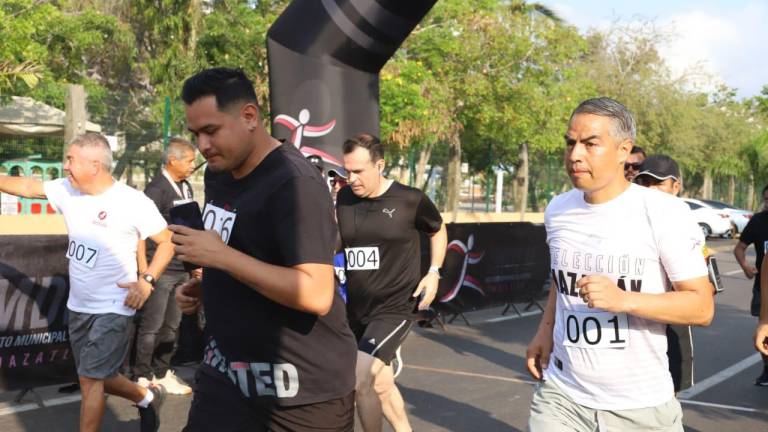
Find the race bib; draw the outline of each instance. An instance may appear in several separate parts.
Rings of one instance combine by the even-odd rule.
[[[228,244],[235,221],[236,217],[236,213],[232,212],[210,204],[206,204],[202,216],[203,225],[206,230],[213,230],[217,232],[225,244]]]
[[[89,246],[79,241],[70,239],[67,250],[65,255],[68,259],[73,260],[87,267],[92,269],[95,265],[98,255],[98,249]]]
[[[628,346],[628,337],[629,331],[627,315],[623,313],[617,314],[609,312],[578,312],[570,310],[564,310],[563,320],[564,332],[563,345],[589,349],[606,348],[624,348]]]
[[[355,248],[345,248],[346,262],[346,269],[349,271],[375,270],[379,269],[380,260],[378,247],[359,247]]]

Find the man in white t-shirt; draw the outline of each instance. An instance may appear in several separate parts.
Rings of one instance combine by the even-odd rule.
[[[527,349],[527,367],[533,377],[542,381],[534,395],[528,427],[532,431],[682,431],[682,411],[675,397],[667,362],[666,324],[709,325],[714,313],[712,290],[702,252],[703,237],[686,204],[670,195],[629,183],[624,176],[623,168],[635,140],[635,123],[630,112],[618,102],[604,97],[583,101],[572,114],[565,138],[565,167],[575,188],[554,198],[547,208],[545,218],[551,261],[552,284],[547,305],[537,332]]]
[[[44,182],[35,179],[16,177],[0,177],[0,191],[23,197],[46,199],[64,216],[69,239],[66,255],[69,260],[70,291],[67,304],[70,341],[77,368],[82,395],[80,431],[98,431],[104,413],[104,392],[132,400],[139,408],[141,431],[157,431],[159,427],[159,409],[165,397],[165,390],[160,386],[142,387],[118,373],[128,348],[128,333],[134,312],[140,308],[152,292],[154,284],[173,256],[173,247],[166,223],[151,200],[142,193],[114,180],[111,175],[112,154],[106,139],[100,134],[88,133],[77,137],[66,148],[64,167],[67,178]],[[157,250],[145,272],[138,278],[136,256],[138,240],[149,237],[158,244]]]

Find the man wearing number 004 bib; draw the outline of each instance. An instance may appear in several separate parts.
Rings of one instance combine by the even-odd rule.
[[[105,406],[104,392],[132,400],[139,408],[141,431],[158,431],[160,421],[159,410],[165,397],[165,388],[161,385],[140,386],[118,373],[127,352],[130,326],[135,310],[140,309],[153,290],[154,284],[173,256],[173,246],[170,241],[171,234],[166,228],[166,223],[151,200],[142,193],[114,180],[111,175],[112,153],[106,138],[97,133],[87,133],[74,138],[66,150],[64,166],[67,178],[43,182],[36,179],[13,177],[0,177],[0,191],[26,197],[47,199],[63,215],[68,231],[68,249],[70,289],[67,304],[70,342],[77,369],[82,396],[80,416],[80,432],[99,430]],[[139,240],[149,237],[159,246],[141,277],[137,276],[137,247]]]
[[[205,231],[171,225],[179,259],[203,266],[202,282],[196,279],[179,287],[176,296],[183,313],[194,313],[202,300],[206,315],[206,349],[195,379],[195,393],[184,432],[209,431],[351,431],[354,426],[354,338],[346,322],[343,302],[334,285],[333,257],[337,237],[330,194],[317,169],[290,143],[283,144],[268,135],[262,123],[252,82],[240,70],[216,68],[205,70],[187,79],[182,90],[188,128],[194,134],[198,148],[208,163],[205,175],[205,205],[202,214]]]
[[[347,308],[350,325],[358,341],[356,397],[357,409],[361,425],[366,432],[382,430],[382,414],[397,432],[410,431],[402,397],[395,384],[391,362],[410,329],[417,310],[427,309],[435,297],[439,280],[439,270],[444,258],[447,240],[446,230],[439,212],[429,198],[421,191],[387,179],[383,175],[385,161],[383,146],[375,136],[363,133],[347,140],[343,145],[343,159],[349,185],[340,190],[337,197],[337,217],[346,260]],[[430,237],[430,269],[422,279],[420,259],[420,231]]]
[[[583,101],[572,114],[565,137],[565,168],[575,188],[552,199],[545,213],[547,240],[550,249],[552,282],[546,307],[537,332],[527,349],[527,367],[532,376],[541,381],[533,397],[529,422],[530,431],[682,431],[682,410],[675,397],[666,357],[667,343],[665,329],[667,324],[708,325],[715,314],[712,290],[702,252],[702,234],[685,203],[669,194],[628,183],[622,169],[635,141],[635,122],[627,108],[608,97]]]

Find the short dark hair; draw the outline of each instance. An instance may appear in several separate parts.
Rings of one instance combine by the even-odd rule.
[[[346,140],[343,144],[343,153],[348,154],[352,152],[358,147],[367,149],[369,151],[372,162],[376,162],[379,160],[384,159],[384,146],[376,136],[366,133],[360,133]]]
[[[639,146],[633,146],[631,152],[630,150],[630,154],[635,154],[639,153],[643,155],[643,157],[646,157],[646,154],[643,148]]]
[[[613,99],[606,97],[599,97],[586,100],[580,103],[570,116],[569,123],[577,114],[590,114],[610,118],[613,122],[612,132],[614,137],[621,140],[630,139],[634,144],[636,137],[636,124],[632,113],[621,103]]]
[[[236,102],[245,103],[252,103],[258,106],[256,94],[252,83],[241,69],[218,67],[201,71],[185,80],[182,90],[182,98],[186,105],[190,105],[201,98],[213,95],[219,111],[224,111],[232,107]]]
[[[763,188],[762,192],[763,196],[767,190],[768,192],[768,184]]]

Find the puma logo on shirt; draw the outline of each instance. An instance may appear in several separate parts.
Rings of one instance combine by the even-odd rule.
[[[382,212],[386,214],[391,218],[393,218],[393,214],[396,210],[395,208],[391,209],[384,208],[383,207]]]

